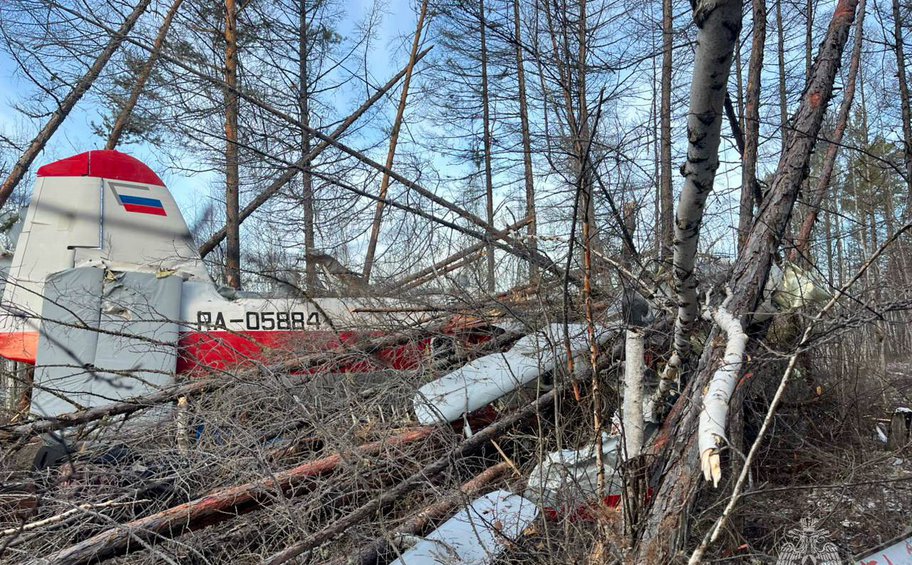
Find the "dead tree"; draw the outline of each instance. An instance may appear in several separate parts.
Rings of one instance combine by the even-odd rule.
[[[427,10],[427,0],[423,0],[421,5],[415,34],[413,41],[404,79],[397,112],[390,135],[390,140],[386,163],[387,169],[392,169],[400,131],[407,103],[410,83],[414,67],[417,61]],[[390,179],[389,174],[383,174],[379,193],[380,199],[377,203],[363,269],[363,282],[369,282],[374,262],[374,258],[379,238],[384,206],[384,201],[387,197]]]
[[[119,28],[115,31],[107,44],[83,77],[76,84],[52,114],[48,121],[19,158],[5,181],[0,187],[0,209],[4,205],[35,159],[78,102],[91,87],[106,66],[113,55],[119,48],[138,20],[148,7],[152,0],[140,0],[134,9]]]
[[[767,281],[771,264],[789,220],[802,183],[807,177],[810,159],[833,89],[834,82],[853,20],[858,0],[839,0],[797,111],[791,122],[787,148],[781,158],[763,205],[726,286],[732,290],[726,309],[747,329],[751,327],[750,314],[755,311],[762,298],[762,291]],[[699,486],[700,468],[697,446],[697,429],[703,394],[715,369],[719,365],[723,351],[712,344],[717,332],[713,331],[707,339],[700,365],[659,434],[656,444],[658,452],[654,503],[642,527],[643,534],[637,549],[638,562],[666,562],[678,553],[687,525],[686,520]],[[737,392],[731,407],[738,407],[741,399]]]
[[[129,121],[155,65],[158,59],[168,32],[175,16],[184,0],[175,0],[163,20],[153,44],[147,60],[136,79],[127,100],[124,104],[110,132],[105,148],[112,151],[117,146],[125,128]]]

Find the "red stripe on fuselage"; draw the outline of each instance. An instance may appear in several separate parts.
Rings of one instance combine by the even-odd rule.
[[[133,212],[153,215],[162,216],[167,216],[165,209],[151,206],[147,206],[130,204],[124,204],[124,207],[127,212]]]
[[[318,368],[317,372],[364,372],[387,368],[399,370],[413,369],[418,366],[430,346],[429,339],[381,349],[371,354],[355,350],[362,340],[368,340],[384,334],[380,332],[343,332],[338,335],[330,331],[266,331],[244,332],[217,331],[184,333],[180,337],[177,373],[199,373],[209,369],[224,370],[235,370],[246,365],[273,363],[326,351],[339,352],[338,362]],[[14,333],[0,333],[0,357],[35,365],[39,332],[18,332]]]
[[[207,369],[226,370],[236,370],[246,365],[280,363],[291,358],[298,358],[316,353],[333,351],[339,353],[338,359],[330,366],[319,367],[318,372],[364,372],[385,369],[408,370],[418,366],[430,346],[429,339],[387,348],[368,354],[356,347],[363,341],[385,335],[381,332],[356,332],[352,331],[336,333],[329,331],[249,331],[243,332],[212,331],[187,333],[180,335],[180,355],[177,366],[177,373],[196,373]]]

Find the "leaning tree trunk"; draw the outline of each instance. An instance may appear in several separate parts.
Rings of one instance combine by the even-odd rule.
[[[392,170],[401,127],[407,103],[410,84],[414,67],[417,61],[427,9],[428,0],[423,0],[420,10],[415,34],[413,41],[396,115],[390,135],[390,140],[386,163],[388,169]],[[365,283],[369,282],[374,263],[374,259],[379,238],[385,202],[388,192],[390,178],[388,174],[383,174],[379,194],[380,198],[377,203],[362,274]]]
[[[860,0],[858,6],[858,16],[855,26],[855,42],[853,48],[848,76],[833,136],[829,143],[815,192],[812,193],[807,216],[804,220],[797,238],[795,248],[790,252],[789,261],[796,262],[801,256],[810,264],[810,237],[819,214],[819,210],[828,191],[840,146],[847,126],[854,97],[863,41],[863,29],[865,6],[865,0]]]
[[[674,350],[680,361],[686,361],[690,351],[689,338],[693,325],[699,314],[696,291],[697,283],[694,273],[694,264],[705,202],[712,189],[716,170],[719,164],[718,149],[719,148],[723,107],[733,54],[741,27],[741,0],[726,0],[719,2],[705,0],[696,6],[694,17],[698,29],[697,44],[687,123],[688,133],[688,154],[683,170],[685,181],[676,213],[675,242],[673,261],[676,291],[679,305],[675,328]]]
[[[105,48],[98,56],[87,72],[77,83],[52,114],[49,120],[34,139],[13,167],[8,177],[0,187],[0,209],[4,205],[35,159],[84,94],[88,91],[105,67],[112,56],[122,43],[151,2],[151,0],[141,0],[121,26],[111,38]]]
[[[113,150],[118,144],[125,128],[129,122],[136,105],[150,77],[174,18],[184,0],[175,0],[163,20],[147,60],[136,79],[127,100],[121,110],[113,126],[108,138],[105,149]]]
[[[727,308],[736,317],[750,322],[750,313],[755,311],[762,298],[761,290],[766,284],[774,254],[779,246],[803,180],[807,177],[810,159],[833,89],[833,85],[854,16],[858,0],[840,0],[813,68],[807,87],[791,124],[786,150],[781,157],[769,191],[727,285],[732,292]],[[654,503],[642,529],[643,533],[637,548],[637,562],[664,563],[677,554],[686,538],[687,517],[695,499],[701,473],[697,445],[698,422],[704,390],[721,359],[722,349],[711,347],[716,334],[715,330],[709,337],[697,373],[688,385],[658,436],[655,446],[658,456],[655,468]]]

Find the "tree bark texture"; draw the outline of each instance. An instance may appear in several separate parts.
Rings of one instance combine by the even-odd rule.
[[[728,309],[750,333],[750,316],[761,300],[774,254],[779,246],[803,180],[807,177],[810,159],[833,88],[834,82],[853,20],[858,0],[839,0],[797,111],[792,121],[793,131],[788,137],[787,151],[782,155],[769,190],[727,285],[732,291]],[[714,330],[706,340],[706,346],[696,375],[689,383],[665,423],[654,446],[658,453],[654,503],[643,527],[643,534],[637,549],[640,562],[663,563],[677,555],[686,536],[687,516],[695,498],[701,474],[696,439],[698,416],[702,402],[702,393],[722,356],[721,349],[710,346],[718,332]]]
[[[225,48],[225,131],[226,143],[225,156],[226,178],[225,190],[227,241],[225,261],[225,284],[236,289],[241,288],[240,244],[239,191],[239,161],[238,128],[239,99],[237,93],[237,73],[238,55],[237,32],[237,9],[236,0],[225,0],[225,28],[224,32]]]
[[[687,160],[683,168],[685,180],[676,215],[674,256],[673,260],[678,309],[675,330],[674,350],[686,364],[690,350],[689,337],[699,313],[694,265],[705,203],[712,188],[716,170],[719,163],[718,149],[720,144],[723,107],[733,54],[741,27],[741,0],[726,0],[722,1],[705,1],[697,5],[693,16],[698,28],[697,45],[687,124],[688,145]]]

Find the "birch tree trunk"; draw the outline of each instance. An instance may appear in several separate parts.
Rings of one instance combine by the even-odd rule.
[[[390,141],[386,163],[387,169],[392,169],[399,135],[405,112],[413,69],[417,60],[427,9],[427,0],[423,0],[421,6],[402,89],[396,115],[390,135]],[[389,174],[383,174],[379,193],[380,199],[377,203],[363,269],[363,279],[365,283],[369,282],[374,263],[374,259],[379,238],[384,208],[384,202],[387,197],[390,179]]]
[[[694,264],[705,202],[712,189],[716,170],[719,163],[718,149],[720,144],[723,107],[733,54],[741,26],[741,0],[703,1],[695,7],[694,19],[698,28],[697,44],[687,123],[688,131],[688,146],[687,161],[682,169],[685,179],[676,214],[674,255],[673,260],[676,292],[679,306],[675,327],[674,350],[680,360],[686,363],[690,350],[689,338],[693,325],[699,314],[696,289],[697,281],[694,272]]]
[[[53,113],[48,121],[29,145],[12,168],[9,175],[0,187],[0,209],[4,205],[35,159],[78,102],[91,87],[126,37],[132,30],[136,22],[149,6],[152,0],[140,0],[127,18],[113,36],[85,74],[67,95]]]
[[[156,63],[173,20],[184,0],[174,0],[159,29],[146,62],[138,75],[128,98],[120,112],[109,135],[105,148],[113,151],[119,142],[124,129],[128,123]]]
[[[788,137],[787,150],[781,157],[769,191],[727,285],[732,291],[728,309],[749,332],[750,316],[761,300],[774,254],[779,246],[803,180],[807,177],[810,159],[833,88],[833,84],[854,17],[857,0],[840,0],[834,14],[797,111],[792,121],[793,131]],[[718,332],[713,331],[708,338],[698,370],[667,419],[656,441],[657,457],[655,476],[661,481],[654,486],[654,503],[643,527],[643,535],[637,548],[637,562],[662,563],[677,555],[686,536],[687,518],[699,485],[700,469],[696,435],[703,392],[711,376],[721,360],[721,348],[711,347]],[[740,405],[736,390],[736,400],[731,403],[733,409]]]
[[[226,11],[224,37],[226,46],[225,57],[225,126],[226,147],[225,154],[226,178],[226,217],[227,239],[225,266],[225,281],[228,286],[239,289],[241,285],[240,258],[239,181],[238,120],[239,102],[237,90],[237,8],[235,0],[225,0]]]
[[[625,369],[624,392],[622,410],[624,429],[625,455],[628,460],[640,455],[644,442],[644,411],[643,407],[644,391],[643,375],[645,370],[644,353],[644,334],[641,328],[632,327],[627,329],[625,340]]]

